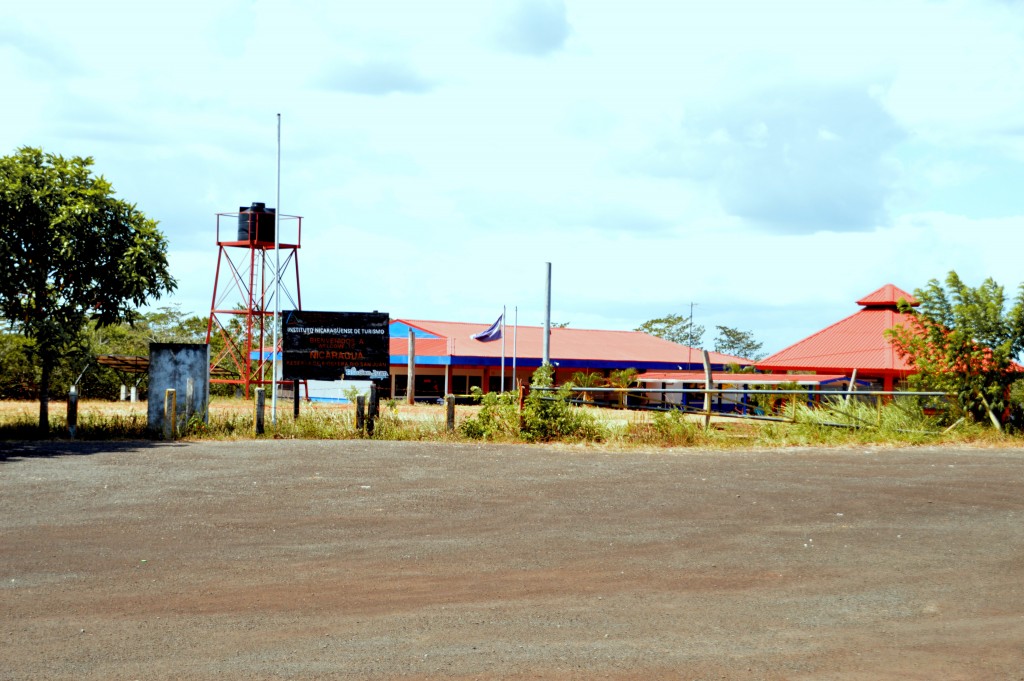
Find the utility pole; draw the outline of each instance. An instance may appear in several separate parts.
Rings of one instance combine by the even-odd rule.
[[[546,366],[550,366],[550,334],[551,324],[550,320],[551,312],[551,263],[547,261],[546,266],[545,308],[544,327],[542,349],[542,365]]]

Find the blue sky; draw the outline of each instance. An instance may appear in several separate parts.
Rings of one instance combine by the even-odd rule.
[[[305,309],[389,311],[395,317],[492,322],[503,305],[518,306],[521,324],[542,323],[545,261],[553,265],[553,319],[580,328],[628,329],[666,313],[693,313],[710,347],[717,323],[751,331],[773,352],[858,309],[853,301],[889,282],[911,291],[954,269],[972,285],[990,275],[1012,292],[1020,283],[1024,220],[1024,4],[1002,0],[876,2],[632,0],[628,3],[557,0],[311,2],[218,1],[162,3],[37,1],[0,7],[0,77],[6,96],[0,128],[0,155],[30,144],[61,155],[89,155],[117,192],[162,224],[179,288],[170,300],[187,312],[208,315],[217,257],[215,215],[257,201],[275,204],[278,112],[282,117],[281,211],[303,216],[302,295]]]

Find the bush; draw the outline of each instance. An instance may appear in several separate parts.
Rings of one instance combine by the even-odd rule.
[[[550,367],[541,367],[534,374],[530,392],[520,414],[517,393],[484,393],[477,387],[472,388],[474,397],[480,401],[481,407],[477,415],[462,422],[460,430],[464,436],[474,439],[497,440],[523,440],[527,442],[547,442],[560,439],[598,441],[606,438],[605,428],[589,412],[571,404],[569,398],[572,386],[568,384],[556,390],[551,390],[553,371]]]
[[[480,402],[481,408],[475,416],[464,420],[459,427],[463,435],[473,439],[496,440],[511,440],[518,439],[520,434],[520,416],[518,410],[517,394],[511,392],[497,393],[483,393],[480,387],[472,386],[471,395]]]
[[[521,438],[529,442],[546,442],[558,439],[596,441],[604,440],[607,436],[606,430],[589,411],[576,407],[569,402],[572,385],[568,384],[551,391],[553,380],[553,369],[548,366],[542,366],[534,373],[531,385],[531,390],[526,400],[522,416]]]

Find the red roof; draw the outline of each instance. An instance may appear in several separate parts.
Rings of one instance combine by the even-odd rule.
[[[911,315],[897,311],[897,303],[901,298],[912,304],[918,303],[908,294],[890,283],[858,301],[864,308],[858,312],[756,363],[759,369],[849,373],[856,369],[867,377],[871,375],[905,376],[914,372],[914,367],[901,358],[885,334],[886,330],[911,321]]]
[[[553,360],[586,360],[629,363],[702,363],[702,350],[671,342],[639,331],[615,331],[563,328],[551,328],[550,355]],[[438,339],[416,339],[416,355],[442,355],[486,357],[501,357],[501,340],[482,342],[469,337],[488,328],[491,324],[401,319],[393,319],[392,323],[398,322],[435,335]],[[543,354],[543,327],[519,325],[515,333],[516,355],[522,358],[541,358]],[[709,351],[710,363],[718,365],[737,364],[742,366],[751,364],[751,360]],[[391,342],[391,353],[395,355],[407,354],[407,337],[392,337]],[[513,325],[505,325],[505,356],[511,357],[513,350]]]
[[[877,307],[878,306],[896,307],[901,299],[909,303],[912,307],[916,307],[920,305],[919,301],[910,294],[903,290],[891,284],[887,284],[857,301],[857,305]]]
[[[777,385],[785,383],[794,383],[804,385],[817,385],[839,381],[849,381],[848,375],[842,374],[764,374],[712,372],[712,382],[716,384],[771,385]],[[678,371],[674,372],[648,372],[635,378],[638,382],[647,383],[655,383],[659,382],[672,383],[678,382],[687,383],[705,383],[705,376],[703,372],[687,371]]]

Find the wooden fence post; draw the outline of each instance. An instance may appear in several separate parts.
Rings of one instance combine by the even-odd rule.
[[[453,432],[455,428],[455,397],[451,393],[445,396],[446,412],[446,430],[449,432]]]
[[[415,340],[415,334],[412,328],[410,328],[408,338],[407,392],[407,403],[412,406],[415,402],[415,379],[416,373]]]
[[[711,420],[712,408],[711,392],[713,385],[712,374],[709,353],[705,348],[702,352],[705,376],[705,389],[704,402],[705,422],[704,426],[705,430],[709,429]]]
[[[300,381],[296,378],[293,382],[293,419],[298,421],[300,410],[300,402],[299,391]]]
[[[361,433],[364,431],[365,423],[366,399],[362,394],[356,397],[356,409],[355,422],[356,430]]]
[[[255,391],[255,409],[254,418],[255,434],[258,435],[264,434],[265,430],[265,425],[264,421],[265,415],[265,388],[257,388]]]
[[[372,383],[370,387],[368,411],[368,416],[366,428],[368,437],[373,437],[375,422],[379,414],[379,402],[378,387],[376,383]]]

